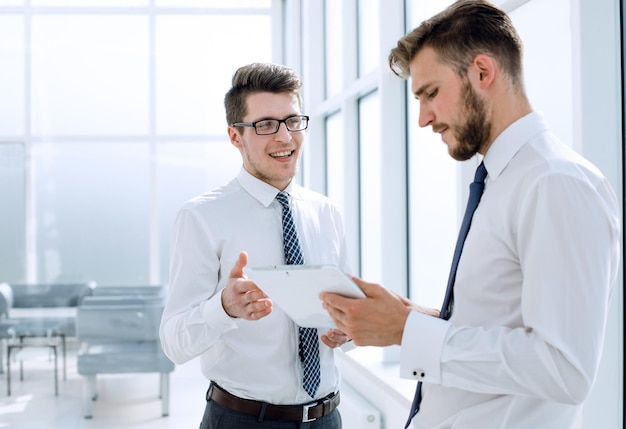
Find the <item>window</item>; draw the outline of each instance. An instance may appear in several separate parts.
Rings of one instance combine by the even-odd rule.
[[[0,85],[0,116],[8,120],[0,121],[0,165],[12,165],[1,173],[17,186],[0,186],[0,206],[12,208],[2,213],[3,225],[12,225],[0,247],[0,280],[14,282],[49,282],[93,280],[102,284],[167,283],[169,242],[174,216],[184,201],[225,182],[236,174],[241,163],[239,153],[228,141],[222,101],[235,68],[247,63],[281,58],[272,41],[272,24],[279,4],[270,0],[175,0],[33,0],[29,2],[0,0],[0,60],[4,73]]]

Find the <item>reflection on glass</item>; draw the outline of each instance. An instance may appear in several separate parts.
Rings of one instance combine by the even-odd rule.
[[[358,14],[359,18],[358,27],[359,67],[359,76],[363,76],[379,67],[379,24],[378,20],[379,10],[379,2],[368,0],[358,0]]]
[[[342,90],[343,84],[343,43],[342,26],[343,15],[342,6],[343,2],[334,0],[325,0],[325,67],[326,89],[326,98],[331,98]]]
[[[326,133],[325,137],[326,145],[327,179],[327,195],[332,201],[336,203],[342,213],[345,213],[344,207],[345,201],[345,187],[346,183],[345,172],[345,143],[343,137],[344,129],[343,116],[341,112],[336,112],[326,118]]]
[[[225,140],[221,142],[203,143],[160,143],[157,148],[156,171],[156,180],[158,209],[159,215],[159,235],[161,266],[161,282],[167,283],[169,276],[168,268],[169,256],[169,245],[175,218],[178,211],[187,200],[226,183],[236,176],[241,166],[241,158],[240,153],[228,140],[225,135]]]
[[[0,238],[0,282],[12,282],[17,283],[25,281],[25,179],[25,152],[24,145],[19,143],[0,143]]]
[[[32,159],[35,172],[34,189],[36,202],[37,272],[39,282],[64,282],[93,280],[100,284],[149,284],[150,172],[150,153],[148,144],[123,142],[89,143],[75,143],[33,144]]]
[[[32,23],[32,132],[36,135],[45,134],[77,135],[94,134],[146,134],[149,130],[149,79],[148,18],[142,16],[86,15],[34,15]]]
[[[374,282],[382,282],[382,222],[381,186],[382,182],[382,148],[380,122],[380,98],[378,92],[374,92],[359,101],[359,132],[360,166],[361,172],[360,176],[361,198],[360,210],[361,220],[361,269],[362,277]]]
[[[0,15],[0,67],[2,75],[0,82],[0,135],[15,136],[20,136],[24,134],[24,63],[23,18],[19,16]]]
[[[264,62],[271,61],[271,21],[270,16],[199,15],[197,16],[169,16],[157,17],[156,36],[156,90],[157,132],[161,134],[224,134],[227,126],[223,104],[224,95],[230,87],[232,76],[236,69],[251,62]],[[228,43],[219,43],[227,35]]]

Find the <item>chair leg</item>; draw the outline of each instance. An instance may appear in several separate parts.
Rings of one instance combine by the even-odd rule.
[[[83,413],[85,419],[91,419],[93,416],[93,402],[96,398],[96,375],[87,375],[83,377]]]
[[[164,417],[169,416],[169,372],[161,372],[160,375],[160,393],[162,404],[162,416]]]
[[[58,354],[57,350],[56,345],[51,346],[54,354],[54,372],[55,392],[55,396],[58,396]]]
[[[8,346],[7,347],[7,396],[11,396],[11,368],[10,363],[12,347],[10,345]]]
[[[4,339],[0,339],[0,374],[3,374],[4,372],[4,352],[6,349],[6,340]]]

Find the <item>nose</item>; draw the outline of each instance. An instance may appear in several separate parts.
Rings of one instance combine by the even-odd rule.
[[[279,122],[279,126],[278,130],[275,135],[277,140],[284,141],[290,141],[292,137],[291,138],[291,133],[289,132],[285,123],[281,122],[280,124]]]
[[[419,108],[419,126],[423,128],[430,125],[434,122],[434,115],[424,102],[420,101]]]

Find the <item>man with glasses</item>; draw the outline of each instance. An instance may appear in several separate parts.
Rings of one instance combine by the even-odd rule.
[[[171,243],[170,290],[160,329],[162,348],[172,361],[180,365],[200,355],[203,375],[211,381],[201,429],[254,428],[294,428],[341,429],[341,419],[336,408],[339,403],[339,375],[333,359],[334,348],[343,344],[349,339],[339,331],[301,330],[251,281],[244,276],[245,265],[266,266],[296,263],[317,264],[333,264],[348,273],[343,223],[336,207],[324,196],[298,186],[294,181],[309,117],[302,114],[301,81],[294,71],[281,65],[255,63],[237,69],[224,101],[230,141],[241,153],[243,165],[237,177],[225,185],[189,201],[178,214]],[[299,261],[287,260],[283,229],[286,215],[297,234]],[[303,345],[304,331],[308,334],[307,346]]]

